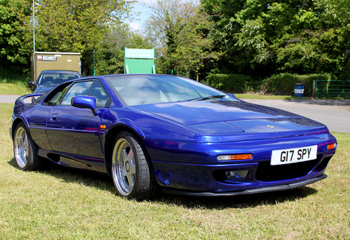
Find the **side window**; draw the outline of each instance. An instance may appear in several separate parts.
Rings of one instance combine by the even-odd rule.
[[[108,97],[107,95],[101,86],[96,80],[92,86],[92,87],[91,91],[90,96],[94,96],[96,99],[96,107],[100,108],[104,108],[106,105],[107,99],[108,101]]]
[[[68,85],[62,88],[58,91],[55,93],[50,93],[51,97],[50,95],[47,99],[45,99],[44,103],[48,105],[57,105],[61,100],[64,95],[67,91],[71,85],[71,84]]]
[[[76,96],[88,96],[92,83],[92,81],[88,81],[84,82],[80,82],[76,83],[69,89],[62,102],[61,105],[71,105],[71,99]]]

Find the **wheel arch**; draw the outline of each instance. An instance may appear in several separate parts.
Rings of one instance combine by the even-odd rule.
[[[23,119],[19,117],[15,119],[12,124],[12,130],[11,128],[12,140],[14,135],[14,134],[19,123],[22,123],[20,122],[24,123],[24,124],[28,130],[29,132],[29,127],[27,121],[26,121]]]

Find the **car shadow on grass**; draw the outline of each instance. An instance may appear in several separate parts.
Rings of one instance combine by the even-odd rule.
[[[298,188],[284,191],[244,195],[228,197],[199,197],[183,196],[169,195],[163,194],[157,201],[165,202],[165,203],[178,205],[186,208],[197,209],[203,209],[201,208],[210,209],[237,208],[248,208],[255,207],[263,205],[274,205],[285,202],[294,201],[304,198],[317,193],[318,191],[311,187],[306,186]]]
[[[265,205],[274,205],[288,201],[296,201],[317,193],[318,191],[311,187],[305,186],[300,188],[284,191],[237,196],[229,197],[198,197],[174,195],[161,193],[156,197],[151,200],[146,200],[150,202],[162,204],[176,205],[182,207],[192,209],[213,209],[236,208],[250,208]],[[62,180],[68,183],[78,183],[87,186],[107,191],[117,195],[111,177],[106,174],[102,174],[86,170],[74,169],[54,164],[47,160],[44,170],[39,171],[39,173],[49,175]],[[7,163],[16,168],[17,167],[14,157]]]
[[[106,174],[86,170],[70,168],[55,164],[44,158],[44,168],[36,172],[43,174],[49,175],[60,179],[64,182],[69,183],[77,183],[81,184],[85,186],[89,186],[100,189],[109,191],[112,193],[116,193],[111,177]],[[17,167],[14,157],[8,163],[15,168]]]

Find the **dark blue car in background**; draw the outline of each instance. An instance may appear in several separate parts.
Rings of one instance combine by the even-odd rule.
[[[326,178],[325,170],[337,147],[337,142],[325,125],[292,113],[268,107],[247,103],[236,98],[231,94],[227,94],[187,78],[167,75],[127,74],[90,77],[67,81],[41,96],[32,104],[25,104],[23,100],[34,95],[23,96],[16,100],[13,113],[13,121],[10,132],[13,142],[15,159],[19,169],[29,171],[41,169],[45,159],[64,166],[91,170],[111,175],[118,194],[123,197],[139,199],[151,198],[160,188],[166,193],[199,196],[230,196],[284,190],[300,187]]]
[[[80,78],[82,77],[80,73],[75,71],[61,70],[45,70],[40,73],[40,74],[38,78],[35,82],[32,81],[28,82],[28,84],[33,92],[34,93],[43,93],[48,91],[60,84],[66,81],[75,79]]]

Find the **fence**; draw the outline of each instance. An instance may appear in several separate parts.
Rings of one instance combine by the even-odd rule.
[[[328,97],[331,98],[350,98],[350,80],[314,80],[313,87],[314,87],[313,92],[313,97],[316,98]]]

